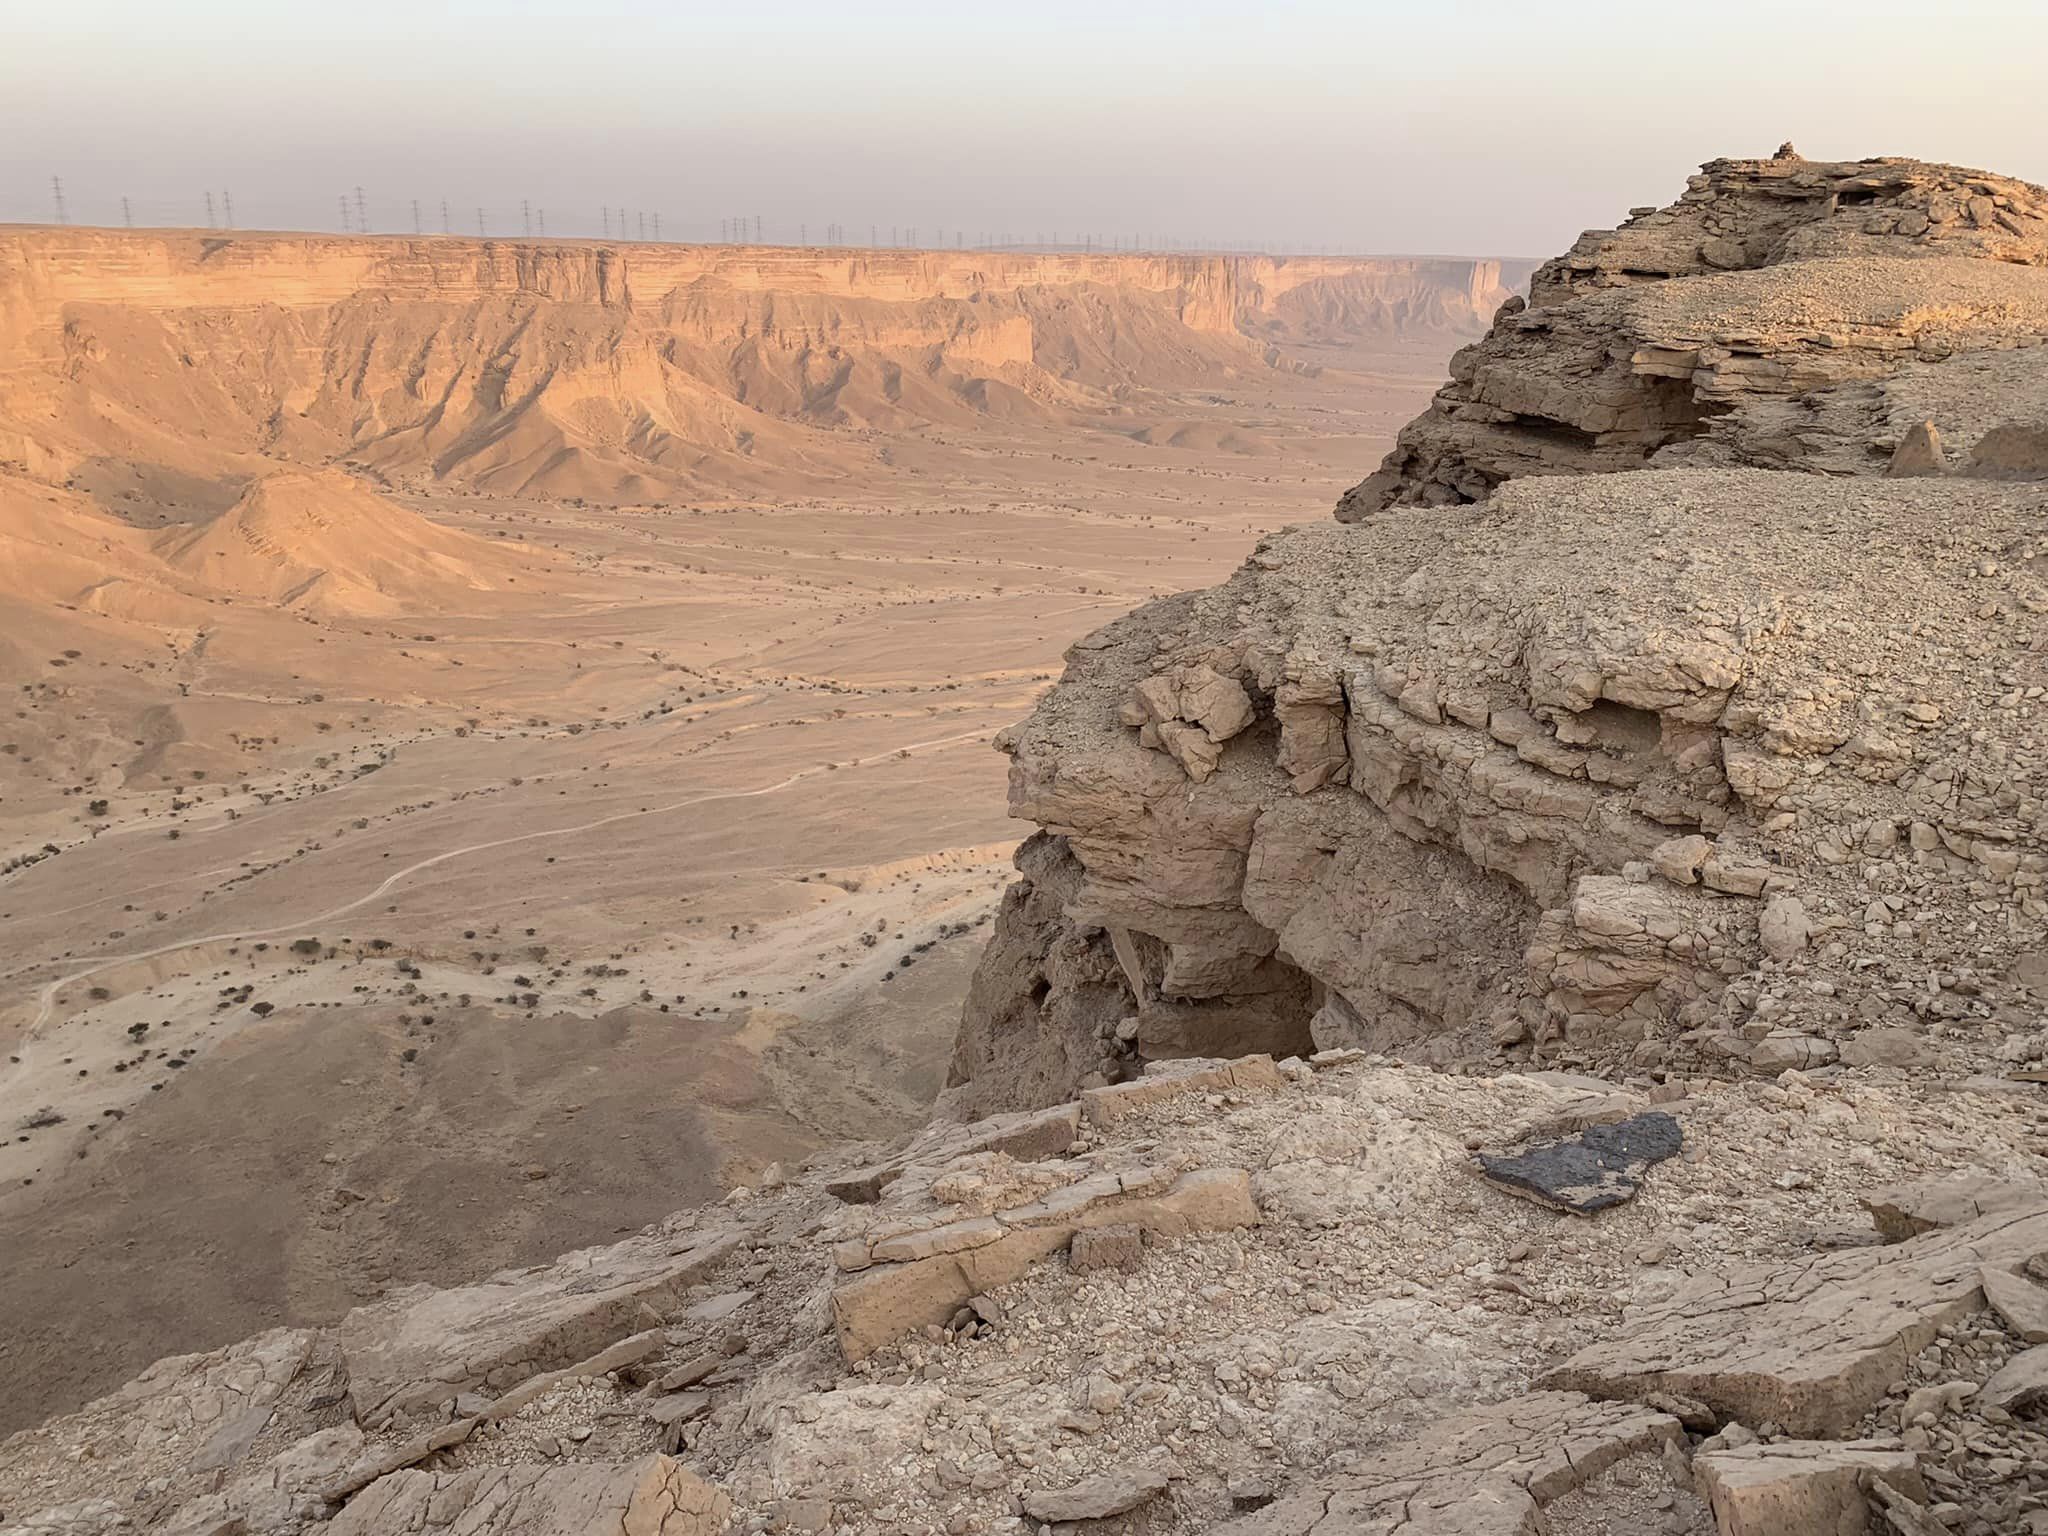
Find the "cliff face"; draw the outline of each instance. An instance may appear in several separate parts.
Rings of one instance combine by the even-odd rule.
[[[253,457],[319,465],[339,460],[401,482],[444,481],[499,490],[633,497],[678,487],[746,485],[760,473],[840,472],[821,449],[820,429],[907,427],[997,414],[1055,419],[1105,408],[1128,392],[1267,367],[1271,343],[1397,329],[1476,331],[1504,295],[1496,263],[893,251],[24,230],[0,238],[0,455],[48,481],[103,479],[127,471],[207,482],[247,475]]]
[[[1536,276],[1534,306],[1511,305],[1382,469],[1339,514],[1366,520],[1279,533],[1224,587],[1150,605],[1078,643],[1062,682],[1008,738],[1012,813],[1038,824],[962,1025],[950,1096],[963,1112],[1012,1106],[1169,1057],[1361,1044],[1440,1060],[1537,1057],[1643,1068],[1824,1063],[1871,1025],[1953,1017],[1960,1000],[1906,981],[1968,955],[1974,997],[2022,999],[2005,967],[2043,937],[2041,816],[2038,615],[2048,607],[2038,520],[2048,507],[2048,229],[2038,188],[1917,163],[1823,166],[1717,161],[1673,210],[1585,240]],[[1941,221],[1904,202],[1951,186],[1992,188]],[[1739,246],[1768,264],[1727,271],[1698,258],[1703,236]],[[1754,468],[1778,420],[1784,469],[1832,468],[1835,479]]]
[[[1764,161],[1711,161],[1670,207],[1636,209],[1619,229],[1593,231],[1535,273],[1527,303],[1510,299],[1484,339],[1459,352],[1431,410],[1406,428],[1384,466],[1339,503],[1339,519],[1363,518],[1394,504],[1453,505],[1481,499],[1513,475],[1609,471],[1653,465],[1750,465],[1844,474],[1882,473],[1902,432],[1931,415],[1945,432],[1970,431],[1968,398],[1948,410],[1929,409],[1955,375],[1948,359],[2021,345],[2041,335],[2048,282],[2048,192],[2001,176],[1905,159],[1820,164],[1790,156]],[[2039,377],[2024,363],[2012,371],[2015,383]]]

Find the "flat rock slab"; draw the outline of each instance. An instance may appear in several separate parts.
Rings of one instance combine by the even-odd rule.
[[[1158,1064],[1162,1069],[1130,1082],[1084,1090],[1081,1099],[1081,1110],[1091,1126],[1102,1129],[1186,1093],[1264,1092],[1277,1091],[1286,1085],[1271,1055],[1257,1054],[1226,1061],[1180,1061]]]
[[[1959,1225],[1990,1215],[2032,1207],[2048,1201],[2048,1186],[2028,1181],[2000,1179],[1982,1171],[1966,1170],[1872,1191],[1860,1198],[1882,1238],[1893,1243],[1931,1231]]]
[[[1544,1384],[1605,1397],[1636,1398],[1654,1391],[1697,1399],[1722,1417],[1753,1426],[1772,1420],[1802,1439],[1843,1439],[1945,1325],[1959,1321],[1983,1303],[1982,1269],[2015,1269],[2048,1248],[2048,1201],[2023,1211],[1998,1214],[1884,1247],[1835,1252],[1783,1264],[1745,1265],[1698,1277],[1665,1301],[1647,1308],[1631,1333],[1583,1349],[1544,1379]]]
[[[2022,1340],[2029,1344],[2048,1344],[2048,1289],[2021,1274],[1988,1268],[1980,1276],[1988,1304]]]
[[[737,1238],[716,1230],[694,1234],[680,1248],[667,1239],[638,1237],[610,1246],[580,1250],[542,1268],[501,1272],[475,1284],[442,1290],[417,1285],[350,1313],[332,1330],[349,1364],[349,1389],[358,1421],[367,1426],[436,1411],[466,1391],[502,1393],[530,1376],[584,1360],[614,1341],[648,1327],[650,1311],[666,1316],[682,1306],[687,1290],[735,1248]]]
[[[1122,1225],[1167,1238],[1259,1225],[1261,1216],[1245,1169],[1216,1168],[1188,1170],[1163,1189],[1143,1194],[1123,1194],[1136,1175],[1103,1175],[1099,1188],[1086,1181],[1055,1192],[1055,1198],[1001,1212],[989,1223],[998,1233],[992,1240],[957,1244],[949,1238],[932,1245],[928,1256],[875,1264],[833,1291],[832,1302],[836,1333],[846,1361],[854,1365],[894,1338],[927,1325],[943,1325],[969,1300],[1012,1282],[1068,1245],[1078,1232]],[[950,1226],[982,1226],[979,1218]]]
[[[1880,1479],[1918,1503],[1928,1497],[1914,1455],[1894,1442],[1781,1441],[1696,1455],[1692,1465],[1702,1496],[1710,1503],[1720,1536],[1809,1536],[1814,1533],[1879,1529],[1879,1516],[1866,1489],[1870,1478]]]
[[[575,1536],[717,1536],[731,1510],[727,1497],[666,1456],[654,1455],[630,1464],[524,1465],[435,1473],[408,1470],[392,1473],[363,1489],[325,1529],[333,1536]]]
[[[1980,1407],[1990,1407],[2012,1412],[2035,1409],[2048,1404],[2048,1344],[2026,1350],[2015,1356],[1986,1382],[1977,1400]]]
[[[1135,1468],[1102,1474],[1062,1490],[1032,1490],[1023,1495],[1023,1508],[1033,1519],[1053,1523],[1105,1519],[1133,1509],[1166,1491],[1170,1481],[1164,1473],[1148,1468]]]
[[[1678,1419],[1634,1403],[1594,1402],[1577,1393],[1536,1392],[1446,1419],[1413,1441],[1390,1448],[1335,1479],[1295,1493],[1212,1529],[1220,1536],[1351,1536],[1399,1531],[1436,1536],[1523,1536],[1541,1528],[1541,1511],[1550,1502],[1585,1485],[1628,1455],[1658,1451],[1684,1434]]]
[[[1637,1192],[1647,1168],[1678,1153],[1683,1145],[1683,1132],[1672,1115],[1651,1110],[1611,1124],[1590,1126],[1574,1138],[1541,1144],[1513,1154],[1479,1154],[1476,1161],[1485,1179],[1508,1192],[1559,1211],[1589,1215],[1625,1202]]]

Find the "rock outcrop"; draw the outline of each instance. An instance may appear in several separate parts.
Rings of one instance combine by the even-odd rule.
[[[2048,417],[2048,372],[2036,356],[2005,354],[2038,346],[2048,330],[2048,191],[2001,176],[1904,159],[1827,163],[1790,158],[1710,161],[1672,206],[1635,209],[1619,229],[1591,231],[1535,274],[1528,299],[1509,299],[1485,339],[1459,352],[1431,410],[1404,429],[1386,464],[1339,503],[1338,518],[1357,521],[1396,505],[1452,506],[1480,501],[1510,477],[1694,465],[1805,469],[1833,475],[1886,473],[1896,451],[1931,419],[1951,453],[1994,475],[2010,454],[2030,474],[2048,473],[2030,428],[1985,443],[2008,411]]]
[[[1064,680],[1010,733],[1012,813],[1038,824],[963,1022],[949,1103],[982,1114],[1175,1056],[1362,1046],[1442,1061],[1534,1058],[1662,1070],[1682,1063],[1771,1073],[1835,1062],[1929,1066],[1949,1044],[1977,1071],[2024,1070],[2044,1052],[2030,1009],[2048,926],[2042,817],[2046,483],[1973,470],[1975,449],[2048,428],[2048,193],[2000,178],[1901,161],[1830,165],[1716,161],[1681,201],[1544,267],[1527,310],[1512,305],[1342,519],[1269,537],[1227,585],[1151,604],[1076,644]],[[1890,478],[1897,412],[1940,422],[1943,473]],[[1822,424],[1777,458],[1755,448],[1773,412]],[[1527,405],[1513,422],[1465,398],[1480,388]]]

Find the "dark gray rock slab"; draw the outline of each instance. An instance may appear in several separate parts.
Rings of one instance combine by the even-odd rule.
[[[1477,1155],[1479,1170],[1488,1181],[1507,1192],[1560,1211],[1588,1215],[1624,1203],[1637,1192],[1647,1168],[1680,1152],[1684,1138],[1677,1120],[1661,1111],[1649,1111],[1610,1125],[1595,1125],[1573,1138],[1537,1144],[1512,1153]]]

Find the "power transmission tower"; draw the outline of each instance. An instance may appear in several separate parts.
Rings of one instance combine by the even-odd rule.
[[[132,229],[133,225],[129,199],[124,195],[121,200],[124,223],[124,227]]]
[[[51,179],[56,221],[59,226],[68,225],[68,220],[60,176],[53,175]]]
[[[449,205],[446,199],[442,199],[441,208],[443,222],[444,236],[451,233]]]
[[[522,215],[524,235],[531,237],[533,230],[529,200],[522,199]]]
[[[660,214],[658,210],[653,213],[653,219],[654,239],[656,243],[661,243],[662,239],[660,224]]]
[[[638,235],[639,240],[644,244],[646,240],[646,221],[644,211],[636,211],[636,216]]]
[[[412,201],[412,213],[416,236],[422,234],[420,209],[418,201],[415,197]]]
[[[877,227],[871,223],[871,231],[870,248],[874,248],[877,243],[876,234],[877,236]]]
[[[609,239],[610,229],[610,211],[608,205],[601,207],[602,232],[604,238]]]
[[[358,231],[362,233],[368,233],[366,206],[363,188],[359,185],[355,189],[355,195]]]
[[[482,207],[477,207],[477,219],[479,234],[480,238],[486,238],[485,224],[484,219],[484,211]]]
[[[807,225],[800,221],[799,231],[800,235],[799,242],[800,247],[807,246]]]
[[[761,217],[758,214],[754,216],[754,224],[755,244],[761,243],[762,227]]]
[[[216,222],[215,207],[212,193],[210,190],[204,193],[208,229],[217,228]]]
[[[350,232],[351,226],[347,194],[341,194],[338,200],[341,224],[341,228],[344,233]]]
[[[546,238],[545,210],[544,207],[537,210],[538,222],[538,230],[541,238]]]
[[[232,204],[231,190],[223,189],[222,195],[223,201],[223,227],[231,229],[235,226]]]

